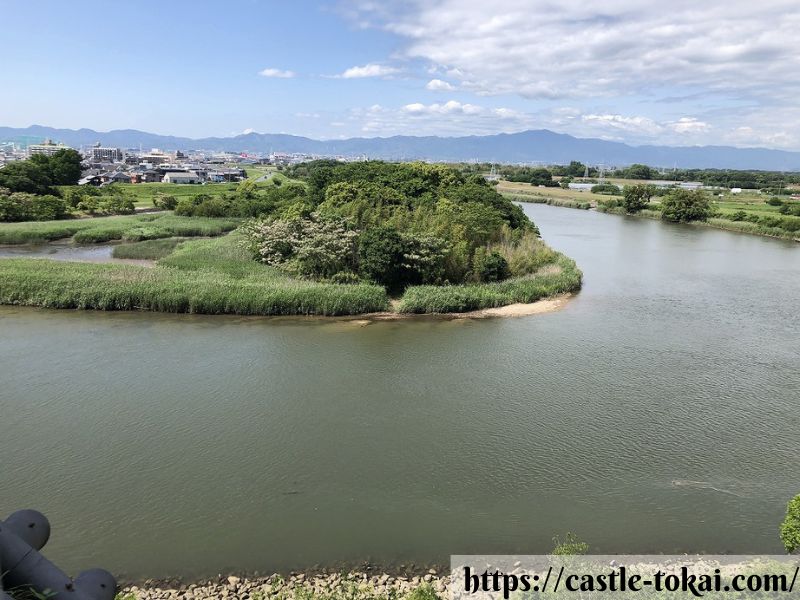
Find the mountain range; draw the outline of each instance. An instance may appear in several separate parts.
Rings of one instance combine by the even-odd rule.
[[[191,138],[162,135],[129,129],[100,132],[89,129],[62,129],[33,125],[26,128],[0,127],[0,142],[37,143],[47,138],[78,148],[99,142],[105,146],[146,149],[226,151],[252,153],[284,152],[332,156],[363,156],[392,160],[473,161],[507,163],[533,163],[562,164],[575,160],[594,165],[622,166],[634,163],[640,163],[661,167],[740,169],[800,171],[800,152],[760,148],[739,148],[727,146],[637,146],[594,138],[579,138],[546,130],[530,130],[517,133],[454,137],[422,136],[404,136],[318,140],[293,135],[248,133],[230,137]]]

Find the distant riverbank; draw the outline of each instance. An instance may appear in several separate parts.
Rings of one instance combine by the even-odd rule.
[[[642,210],[634,214],[630,214],[620,207],[607,206],[601,201],[582,201],[573,199],[549,197],[535,193],[523,193],[516,190],[512,192],[502,192],[505,196],[517,202],[537,204],[546,204],[552,206],[585,210],[595,210],[599,212],[624,216],[639,217],[654,219],[661,219],[661,213],[657,202],[651,203],[652,208]],[[687,224],[700,227],[708,227],[735,232],[789,240],[800,243],[800,231],[788,231],[778,227],[769,225],[768,217],[759,217],[762,221],[734,220],[720,215],[711,217],[704,221],[693,221]]]

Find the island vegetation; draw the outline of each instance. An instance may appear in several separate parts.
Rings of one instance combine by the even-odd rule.
[[[31,259],[0,260],[0,299],[1,303],[67,308],[265,315],[346,315],[393,310],[405,313],[461,312],[527,302],[580,289],[581,273],[573,261],[548,247],[522,210],[479,176],[469,176],[449,166],[412,163],[314,161],[289,170],[287,176],[261,185],[252,180],[176,196],[161,188],[151,190],[151,203],[158,213],[6,223],[0,225],[0,244],[42,243],[60,239],[73,244],[122,242],[112,250],[115,258],[156,260],[155,265],[60,263]],[[80,194],[69,186],[61,190],[62,198]]]

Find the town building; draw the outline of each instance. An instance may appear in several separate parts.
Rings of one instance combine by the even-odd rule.
[[[108,162],[112,163],[121,162],[125,159],[124,154],[120,148],[103,147],[97,144],[91,148],[91,158],[92,162]]]
[[[67,150],[71,149],[70,147],[59,143],[54,143],[51,139],[47,139],[41,144],[32,144],[27,147],[29,157],[30,156],[38,154],[43,155],[50,156],[62,150]]]
[[[197,173],[190,171],[188,172],[169,172],[165,174],[162,181],[165,183],[194,184],[201,183],[201,178]]]

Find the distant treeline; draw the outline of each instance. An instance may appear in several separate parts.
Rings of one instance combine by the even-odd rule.
[[[696,181],[708,186],[731,188],[735,187],[764,190],[768,193],[789,195],[786,185],[800,184],[800,173],[796,172],[789,173],[774,171],[706,169],[674,169],[662,170],[642,164],[633,164],[624,168],[604,170],[604,175],[608,177],[643,180],[651,180],[656,179],[679,182],[684,181]],[[566,165],[555,165],[543,167],[504,165],[495,168],[498,174],[508,181],[531,183],[533,185],[555,186],[559,183],[552,178],[580,178],[584,176],[594,180],[600,176],[600,170],[596,167],[587,165],[579,161],[573,161]],[[492,169],[492,164],[488,163],[461,164],[462,171],[470,173],[486,173]]]

